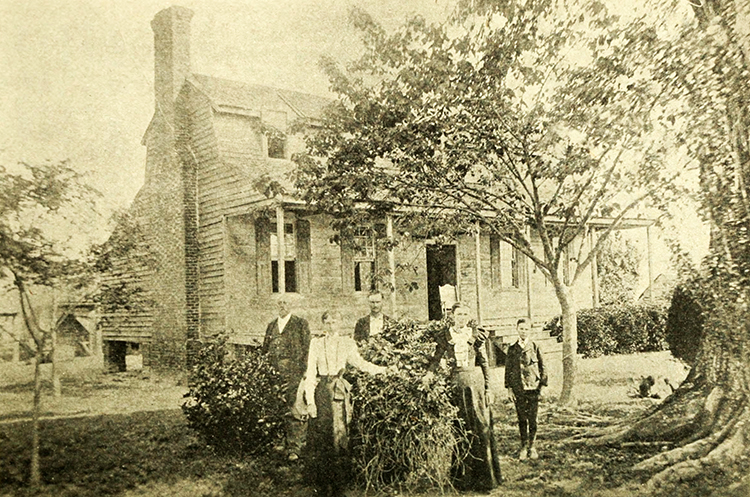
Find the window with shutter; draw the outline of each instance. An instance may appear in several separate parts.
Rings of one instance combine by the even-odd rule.
[[[270,248],[271,270],[271,285],[273,293],[278,293],[280,288],[279,275],[279,264],[284,263],[284,292],[291,293],[297,292],[297,273],[296,269],[297,249],[297,241],[294,227],[294,223],[284,223],[284,243],[285,253],[283,257],[279,257],[278,248],[278,244],[277,227],[276,223],[270,223]]]
[[[354,289],[356,291],[370,291],[375,290],[376,284],[375,243],[373,229],[369,227],[362,226],[355,228],[353,237]]]

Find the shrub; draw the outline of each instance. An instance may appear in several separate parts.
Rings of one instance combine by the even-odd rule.
[[[697,294],[699,286],[696,281],[676,286],[673,293],[666,323],[666,339],[673,356],[693,365],[703,334],[704,317],[700,298]]]
[[[357,372],[352,375],[354,387],[354,409],[352,427],[352,451],[354,462],[355,477],[359,484],[369,490],[381,491],[389,488],[406,490],[411,492],[432,487],[443,489],[450,486],[451,465],[463,457],[457,452],[466,436],[458,417],[458,410],[450,403],[450,391],[447,379],[447,371],[440,369],[430,384],[423,384],[426,366],[435,348],[434,335],[443,324],[423,325],[404,320],[391,326],[381,334],[371,338],[361,352],[364,358],[380,365],[398,364],[398,371],[387,375],[373,376]]]
[[[578,311],[577,315],[578,325],[578,353],[585,357],[595,357],[606,355],[665,350],[667,346],[665,329],[666,321],[665,310],[662,306],[651,304],[633,304],[629,305],[612,305]],[[544,328],[553,336],[562,337],[562,325],[560,315],[547,322]]]
[[[185,395],[186,400],[182,406],[183,412],[187,418],[189,427],[194,430],[210,445],[219,451],[241,454],[251,454],[263,452],[280,440],[283,433],[283,423],[286,410],[280,376],[271,366],[265,356],[255,347],[239,358],[230,357],[225,335],[204,344],[198,350],[195,365],[190,372],[192,385]]]

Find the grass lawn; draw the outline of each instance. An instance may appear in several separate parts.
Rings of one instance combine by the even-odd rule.
[[[30,422],[7,419],[0,423],[0,495],[27,496],[100,496],[104,495],[141,496],[247,496],[314,497],[314,492],[304,482],[300,464],[290,465],[274,454],[255,458],[232,458],[215,454],[191,433],[178,406],[160,410],[49,419],[42,423],[41,463],[44,486],[35,491],[26,487],[29,463]],[[502,496],[582,496],[623,497],[642,493],[640,477],[630,472],[632,465],[658,451],[660,447],[636,448],[573,446],[561,441],[582,429],[610,424],[649,408],[654,401],[628,397],[633,378],[643,374],[667,375],[678,383],[684,376],[684,368],[664,353],[587,360],[581,360],[579,391],[583,402],[577,412],[558,410],[552,402],[544,401],[540,409],[539,460],[526,462],[515,461],[518,444],[513,410],[507,400],[500,399],[495,407],[497,435],[502,456],[501,462],[505,484],[490,495]],[[711,488],[693,488],[689,495],[710,495]],[[351,497],[362,497],[362,491],[353,489],[347,494]],[[131,384],[130,396],[140,394]],[[97,389],[89,389],[88,394],[95,397]]]

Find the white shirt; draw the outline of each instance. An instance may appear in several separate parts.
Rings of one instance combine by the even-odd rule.
[[[473,344],[473,336],[472,329],[467,326],[461,329],[449,328],[451,340],[448,342],[453,345],[457,367],[465,368],[471,366],[469,363],[469,355],[470,349]]]
[[[314,394],[317,378],[321,376],[337,375],[348,364],[371,374],[383,373],[387,368],[375,365],[364,360],[360,355],[356,344],[350,336],[327,335],[320,338],[315,338],[311,341],[305,379],[305,393],[309,403],[310,399],[314,399]]]
[[[277,323],[278,329],[280,333],[283,333],[284,329],[288,322],[291,316],[291,313],[289,313],[284,317],[278,317]]]
[[[383,331],[384,321],[383,315],[382,313],[377,317],[370,316],[370,320],[369,335],[371,336],[379,334]]]

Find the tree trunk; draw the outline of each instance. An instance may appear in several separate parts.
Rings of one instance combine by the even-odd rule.
[[[52,393],[55,398],[61,398],[61,384],[59,372],[57,349],[57,332],[53,324],[51,331],[51,375]]]
[[[563,327],[563,356],[562,360],[563,366],[563,383],[559,401],[561,405],[566,406],[575,404],[576,400],[575,391],[575,385],[577,369],[577,319],[575,303],[569,289],[559,278],[555,278],[553,282],[557,297],[561,307],[561,316]]]
[[[41,376],[41,365],[44,351],[42,346],[37,346],[35,357],[34,384],[33,410],[32,433],[30,480],[31,486],[35,487],[41,485],[40,454],[40,437],[39,432],[41,405],[41,389],[42,385]]]
[[[649,473],[648,489],[664,491],[677,484],[687,485],[700,476],[723,474],[726,479],[737,481],[736,492],[748,486],[750,467],[750,405],[750,280],[750,211],[748,207],[750,176],[750,81],[747,70],[750,65],[750,0],[709,0],[691,3],[702,26],[712,30],[724,30],[728,44],[735,44],[744,52],[739,70],[720,72],[731,95],[724,124],[732,151],[731,163],[715,164],[716,158],[707,157],[700,162],[704,204],[712,223],[710,257],[707,262],[708,275],[704,277],[706,292],[702,339],[695,363],[685,382],[660,406],[632,424],[598,438],[598,442],[645,440],[676,441],[675,447],[639,463],[633,470]],[[718,178],[724,189],[713,188],[712,178]]]
[[[59,373],[60,373],[59,369],[57,349],[57,332],[56,328],[57,308],[57,304],[56,289],[53,287],[52,291],[53,301],[50,329],[51,339],[51,376],[52,392],[54,397],[57,398],[61,397],[61,385]]]

